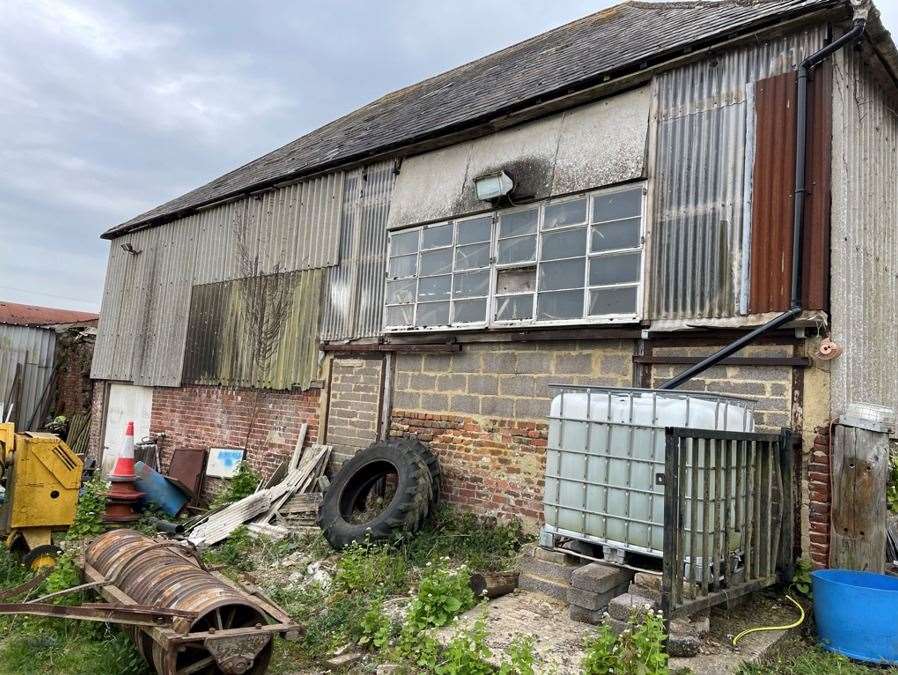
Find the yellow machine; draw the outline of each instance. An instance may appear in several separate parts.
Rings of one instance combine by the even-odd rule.
[[[0,463],[6,493],[0,511],[0,535],[5,536],[7,549],[24,552],[23,561],[34,569],[53,565],[59,550],[52,542],[52,532],[66,529],[73,524],[84,463],[60,438],[52,434],[31,432],[17,433],[12,423],[0,423]]]

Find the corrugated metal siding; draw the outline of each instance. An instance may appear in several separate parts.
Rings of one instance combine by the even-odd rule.
[[[194,286],[187,330],[183,380],[188,383],[278,389],[307,388],[317,372],[318,355],[317,337],[323,270],[318,269],[299,272],[274,274]]]
[[[247,277],[336,266],[340,255],[340,223],[342,207],[343,173],[337,173],[210,208],[161,227],[136,232],[112,241],[98,335],[91,372],[92,378],[128,381],[147,386],[176,386],[180,384],[192,286]],[[141,253],[131,256],[120,247],[127,242]]]
[[[751,275],[749,309],[752,314],[787,310],[791,300],[792,233],[796,130],[796,74],[791,72],[757,82],[755,98],[756,140],[752,195]],[[807,188],[803,243],[802,305],[806,309],[827,309],[829,277],[829,227],[832,119],[832,72],[828,62],[815,69],[810,85],[808,103],[809,127],[806,180]]]
[[[56,333],[51,329],[0,324],[0,401],[5,412],[10,403],[9,398],[18,363],[24,365],[21,410],[13,412],[13,419],[21,429],[26,429],[39,403],[52,374],[54,359]],[[39,425],[43,420],[36,420]]]
[[[835,61],[833,112],[832,296],[832,338],[844,346],[844,353],[832,362],[832,415],[844,414],[848,402],[869,402],[898,408],[898,322],[895,317],[898,304],[898,137],[898,98],[892,85],[874,77],[873,65],[866,63],[855,50],[847,49],[840,52]]]
[[[653,173],[654,192],[651,243],[652,274],[649,313],[653,319],[678,319],[732,316],[747,309],[745,251],[750,250],[750,215],[752,156],[755,129],[753,109],[754,82],[787,71],[823,44],[826,29],[822,27],[722,54],[710,59],[665,73],[655,80],[656,110],[656,146]]]
[[[387,238],[387,224],[392,193],[396,178],[392,162],[382,162],[348,174],[345,181],[341,229],[341,261],[339,265],[328,270],[325,291],[324,316],[321,330],[322,340],[340,340],[375,336],[381,333]]]

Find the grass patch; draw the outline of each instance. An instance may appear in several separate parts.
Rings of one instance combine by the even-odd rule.
[[[886,668],[878,666],[869,666],[823,649],[808,635],[795,634],[786,636],[776,647],[774,651],[757,664],[745,664],[739,671],[739,675],[893,675],[898,674],[898,668]]]

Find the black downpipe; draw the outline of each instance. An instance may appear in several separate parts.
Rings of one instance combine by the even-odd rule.
[[[659,389],[666,390],[675,389],[753,342],[758,338],[798,317],[803,310],[801,299],[803,235],[806,191],[806,178],[808,115],[807,105],[808,81],[811,70],[828,57],[846,45],[860,39],[864,34],[866,19],[855,19],[852,29],[833,42],[806,58],[799,66],[797,75],[795,181],[793,224],[792,266],[790,309],[721,349],[662,385]]]

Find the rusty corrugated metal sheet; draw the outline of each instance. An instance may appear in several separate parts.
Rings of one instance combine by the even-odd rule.
[[[27,326],[41,326],[70,323],[88,323],[98,320],[98,315],[93,313],[53,308],[0,301],[0,324]]]
[[[327,271],[324,300],[324,314],[321,329],[322,340],[342,340],[375,336],[381,333],[387,240],[387,224],[396,176],[392,162],[383,162],[347,174],[345,182],[341,239],[341,263]]]
[[[308,388],[317,373],[318,358],[317,337],[323,270],[317,269],[298,272],[274,274],[194,286],[192,294],[186,339],[183,380],[188,383],[276,389]]]
[[[795,101],[796,89],[796,76],[791,72],[759,81],[755,87],[756,133],[753,183],[752,190],[752,220],[750,274],[751,279],[749,309],[754,313],[787,310],[790,302],[792,258],[792,224],[796,135]]]
[[[898,303],[898,127],[898,95],[888,77],[878,77],[876,60],[868,61],[852,48],[837,54],[834,68],[832,194],[832,338],[844,347],[844,354],[831,362],[832,382],[832,416],[844,414],[848,403],[863,401],[898,409],[898,322],[895,317]]]
[[[752,197],[751,280],[749,310],[754,313],[788,310],[791,297],[793,193],[794,189],[794,158],[796,146],[796,77],[793,72],[757,82],[755,101],[757,126]],[[831,65],[824,64],[814,72],[809,93],[809,126],[807,168],[807,187],[803,250],[802,304],[807,309],[828,309],[828,297],[831,113]]]
[[[191,287],[248,277],[329,267],[339,262],[343,182],[342,172],[287,186],[264,194],[216,206],[160,227],[138,231],[114,240],[111,244],[100,322],[91,373],[92,378],[128,381],[147,386],[179,386],[181,379]],[[120,248],[126,242],[141,253],[133,256]]]
[[[825,25],[720,54],[715,57],[665,73],[656,79],[656,145],[653,170],[653,213],[650,245],[652,270],[648,312],[651,319],[672,320],[734,316],[748,310],[748,253],[751,249],[752,153],[755,144],[754,95],[757,81],[793,70],[799,61],[822,46],[826,37]]]

